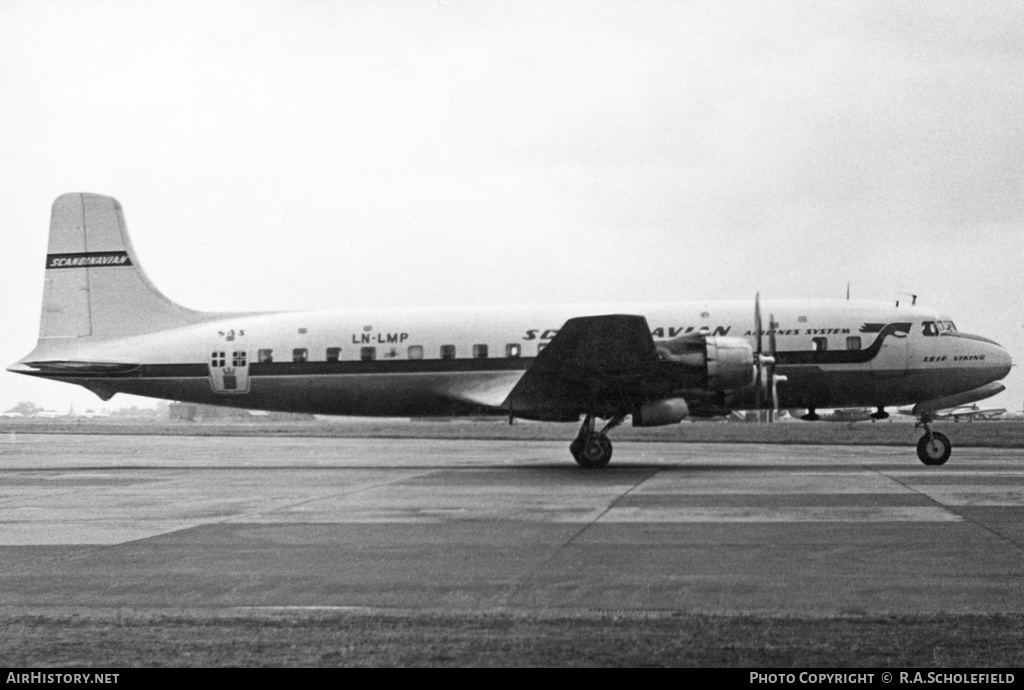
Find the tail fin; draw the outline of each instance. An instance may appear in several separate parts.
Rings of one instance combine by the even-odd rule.
[[[86,193],[72,193],[57,197],[52,209],[40,334],[40,339],[93,337],[110,338],[147,333],[199,323],[218,316],[184,308],[165,297],[149,280],[140,266],[129,239],[120,204],[114,198]]]

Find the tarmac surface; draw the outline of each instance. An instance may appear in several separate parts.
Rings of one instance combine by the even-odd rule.
[[[1024,467],[1020,450],[957,448],[945,467],[921,466],[913,448],[617,442],[612,464],[604,470],[582,470],[572,462],[565,443],[541,442],[245,437],[113,436],[7,434],[0,437],[0,609],[5,611],[177,609],[479,611],[589,612],[658,611],[816,615],[895,613],[1018,613],[1024,611]]]

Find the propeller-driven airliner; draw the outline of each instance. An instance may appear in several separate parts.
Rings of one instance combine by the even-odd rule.
[[[991,339],[960,332],[948,316],[912,303],[848,300],[695,301],[673,303],[412,309],[357,309],[261,313],[216,313],[191,310],[170,301],[148,279],[131,244],[120,204],[112,197],[85,193],[60,195],[52,209],[40,331],[36,348],[8,371],[84,386],[105,401],[118,393],[251,409],[335,415],[389,416],[500,415],[510,418],[582,423],[569,451],[581,467],[605,467],[613,454],[608,432],[628,418],[635,427],[675,424],[689,417],[724,416],[735,410],[801,408],[807,421],[818,420],[817,408],[870,407],[876,420],[887,417],[886,407],[910,405],[924,431],[916,450],[924,464],[942,465],[952,453],[949,438],[930,427],[935,411],[979,401],[1001,392],[1012,362],[1006,350]]]

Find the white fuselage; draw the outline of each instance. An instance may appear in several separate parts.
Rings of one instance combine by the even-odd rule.
[[[569,318],[614,314],[644,315],[656,343],[695,333],[744,338],[756,347],[753,303],[736,301],[633,304],[322,311],[235,315],[183,327],[120,338],[46,339],[21,364],[44,361],[110,363],[123,365],[116,373],[93,370],[36,374],[83,385],[105,397],[118,392],[168,399],[260,409],[343,415],[422,416],[507,412],[502,403],[541,350]],[[763,347],[768,348],[770,314],[775,323],[777,371],[788,379],[778,387],[781,407],[903,406],[971,390],[1004,377],[1011,361],[1004,349],[989,340],[957,333],[949,320],[933,310],[888,302],[821,300],[764,301]],[[730,406],[740,408],[754,406],[754,386],[730,392]],[[881,329],[899,323],[896,332]]]

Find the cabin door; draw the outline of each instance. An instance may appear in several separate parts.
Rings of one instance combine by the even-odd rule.
[[[209,364],[209,374],[212,388],[216,393],[225,394],[243,394],[249,392],[249,359],[247,351],[235,349],[227,349],[223,343],[219,343],[211,353]]]
[[[906,333],[898,333],[885,337],[879,352],[871,361],[871,372],[877,376],[898,376],[907,374],[909,359],[909,338]]]

